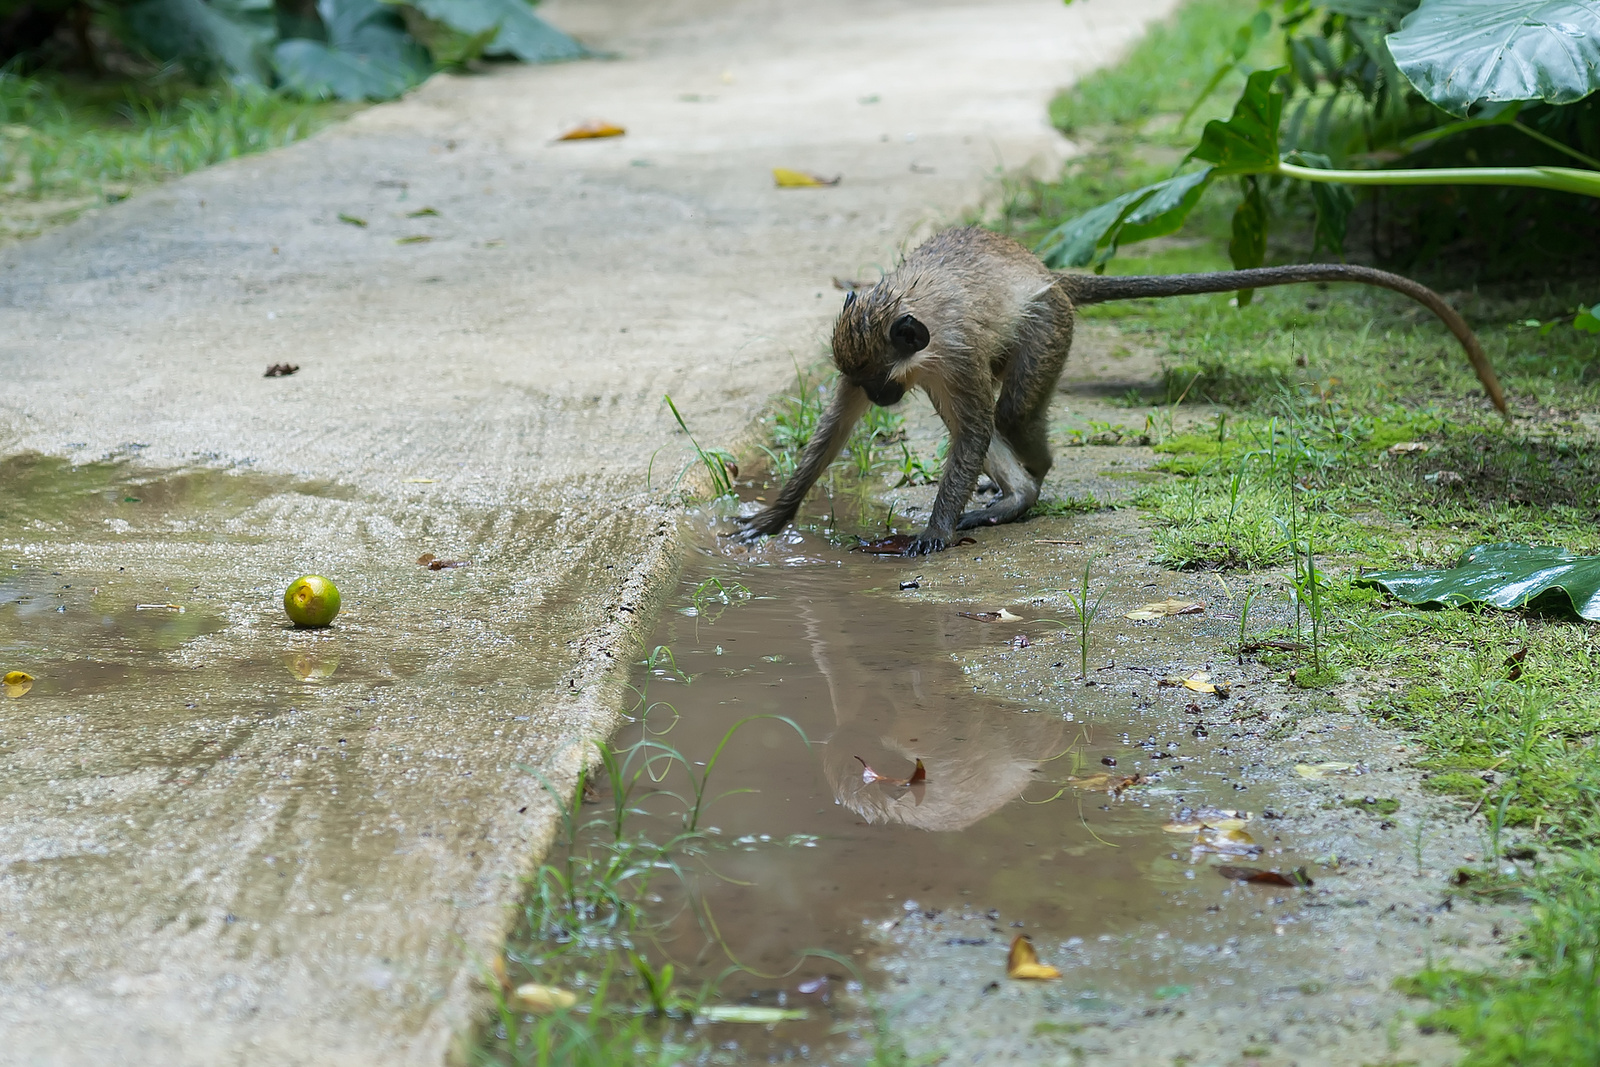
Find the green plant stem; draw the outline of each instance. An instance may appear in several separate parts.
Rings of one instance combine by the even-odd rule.
[[[1448,185],[1496,185],[1533,187],[1600,197],[1600,173],[1560,167],[1442,168],[1403,170],[1338,170],[1314,168],[1279,162],[1269,173],[1315,182],[1373,186]]]

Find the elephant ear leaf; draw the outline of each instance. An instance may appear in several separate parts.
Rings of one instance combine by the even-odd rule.
[[[1574,103],[1600,88],[1600,5],[1590,0],[1425,0],[1386,41],[1397,67],[1425,98],[1448,113],[1464,117],[1481,104],[1509,101],[1542,101],[1554,104]]]
[[[1213,120],[1205,126],[1200,143],[1191,153],[1191,157],[1212,164],[1219,175],[1262,173],[1273,170],[1279,162],[1278,134],[1285,95],[1274,87],[1275,81],[1286,72],[1284,68],[1253,72],[1228,121]]]
[[[1523,608],[1535,603],[1568,609],[1586,620],[1600,621],[1600,556],[1580,556],[1558,548],[1511,544],[1490,544],[1472,548],[1450,570],[1401,570],[1369,572],[1354,580],[1354,584],[1380,588],[1406,603],[1454,606],[1484,604],[1503,609]]]
[[[1178,230],[1209,184],[1213,168],[1205,167],[1126,193],[1062,224],[1045,236],[1035,251],[1045,264],[1054,269],[1101,265],[1111,257],[1120,243],[1143,240],[1172,233]]]

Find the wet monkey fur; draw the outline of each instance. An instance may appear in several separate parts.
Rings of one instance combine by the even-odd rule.
[[[777,533],[792,520],[809,489],[843,448],[855,423],[871,404],[893,406],[911,389],[922,388],[949,430],[950,447],[929,523],[905,551],[909,556],[943,550],[958,530],[1016,521],[1034,505],[1052,461],[1047,438],[1049,405],[1070,351],[1076,307],[1114,300],[1213,293],[1305,282],[1358,282],[1393,289],[1433,310],[1462,344],[1490,398],[1505,413],[1505,399],[1481,346],[1464,321],[1436,292],[1398,275],[1357,265],[1315,264],[1184,275],[1121,277],[1054,273],[1016,241],[982,229],[962,227],[934,235],[867,292],[850,292],[834,327],[832,347],[840,382],[791,476],[773,503],[744,521],[740,536],[749,539]],[[984,508],[963,512],[982,471],[1001,488],[1001,495]]]

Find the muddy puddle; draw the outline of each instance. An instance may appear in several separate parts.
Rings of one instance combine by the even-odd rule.
[[[986,566],[1013,576],[997,546],[974,545],[926,561],[874,558],[809,533],[747,554],[720,541],[708,525],[651,642],[667,650],[638,681],[650,710],[614,739],[616,747],[670,745],[700,772],[715,757],[701,827],[711,829],[705,853],[654,883],[660,954],[687,986],[714,980],[723,1001],[805,1009],[808,1017],[767,1027],[713,1026],[722,1054],[736,1059],[858,1063],[871,1026],[863,1004],[887,1004],[906,993],[904,935],[913,936],[930,969],[914,982],[962,986],[978,1000],[1007,985],[1007,947],[1022,932],[1051,947],[1115,939],[1154,925],[1213,918],[1230,896],[1257,897],[1210,870],[1220,863],[1262,863],[1286,870],[1304,862],[1272,841],[1232,856],[1190,850],[1196,838],[1162,830],[1176,813],[1211,800],[1239,803],[1234,788],[1198,789],[1186,763],[1209,721],[1227,726],[1221,699],[1157,686],[1168,670],[1198,663],[1226,620],[1133,623],[1119,616],[1139,603],[1161,599],[1144,567],[1097,574],[1092,581],[1104,604],[1094,629],[1089,686],[1080,681],[1078,635],[1070,609],[1021,594],[968,601]],[[678,831],[693,782],[664,757],[636,788],[633,830],[660,842]],[[1164,996],[1194,977],[1157,967],[1116,976],[1122,992]],[[1074,559],[1031,583],[999,583],[1059,593],[1089,548],[1032,547]],[[1250,901],[1236,919],[1269,931],[1274,921]],[[1014,618],[972,618],[1003,609]],[[912,782],[919,760],[926,781]]]

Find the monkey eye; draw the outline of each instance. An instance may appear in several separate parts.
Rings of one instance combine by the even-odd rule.
[[[912,315],[906,313],[894,321],[889,330],[889,340],[902,359],[926,348],[931,340],[927,327]]]

